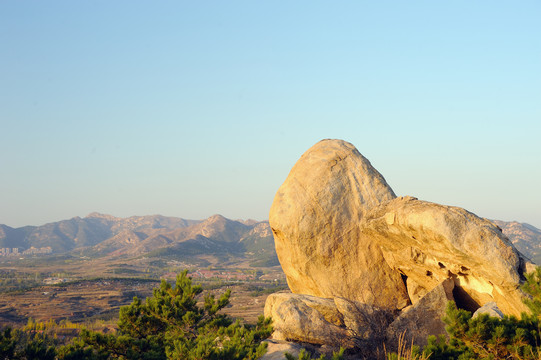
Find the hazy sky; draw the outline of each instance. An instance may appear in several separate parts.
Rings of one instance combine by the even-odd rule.
[[[424,200],[463,207],[483,217],[541,225],[541,1],[246,1],[0,1],[0,222],[11,226],[38,225],[96,211],[122,217],[155,214],[200,219],[219,213],[229,218],[267,219],[272,197],[302,153],[322,138],[341,138],[353,143],[377,168],[398,195],[412,195]]]

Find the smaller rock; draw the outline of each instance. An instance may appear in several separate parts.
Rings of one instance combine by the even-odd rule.
[[[336,308],[332,299],[327,299],[306,295],[286,293],[277,293],[269,295],[266,301],[264,313],[266,317],[272,317],[274,330],[272,337],[278,340],[291,340],[315,344],[335,344],[338,346],[351,347],[351,339],[346,328],[337,324],[343,325],[342,317]]]
[[[414,343],[422,346],[426,345],[427,337],[430,335],[441,334],[445,333],[445,325],[441,319],[445,315],[445,311],[448,301],[454,300],[452,292],[454,288],[454,281],[450,277],[441,283],[425,295],[415,304],[405,309],[391,324],[387,330],[387,347],[394,350],[393,347],[397,346],[399,336],[405,333],[405,339],[408,343],[413,339]]]
[[[267,343],[267,352],[259,360],[281,360],[286,359],[285,353],[288,353],[298,358],[300,352],[303,348],[300,344],[296,343],[279,340],[272,339],[268,339],[263,341]]]
[[[357,345],[360,345],[359,341],[368,340],[380,343],[385,338],[385,330],[392,321],[395,315],[393,312],[385,309],[380,309],[374,306],[337,297],[333,299],[339,312],[342,314],[345,326],[349,331],[351,335],[355,338]]]
[[[532,262],[528,260],[524,260],[524,272],[528,274],[536,271],[537,265]]]
[[[503,314],[501,310],[497,306],[496,302],[491,302],[487,303],[481,307],[476,311],[475,312],[472,317],[475,318],[479,316],[481,314],[487,314],[492,317],[496,317],[501,319],[503,318]]]
[[[416,304],[419,300],[421,298],[428,292],[426,289],[414,281],[412,278],[408,277],[406,282],[407,286],[407,291],[410,298],[412,304]]]

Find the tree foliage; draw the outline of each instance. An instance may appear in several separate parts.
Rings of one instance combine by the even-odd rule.
[[[533,315],[538,318],[541,318],[541,267],[536,267],[535,271],[525,275],[526,280],[521,289],[531,297],[524,299],[525,305],[530,309]]]
[[[56,349],[53,340],[41,333],[32,331],[24,331],[7,328],[0,332],[0,360],[54,360],[56,356]]]
[[[205,296],[203,307],[197,306],[197,297],[202,291],[201,285],[193,285],[185,270],[177,276],[175,287],[163,280],[159,287],[153,290],[153,296],[143,301],[135,297],[131,305],[121,308],[118,323],[119,330],[117,334],[105,334],[87,331],[82,331],[80,344],[73,344],[72,352],[92,349],[89,359],[138,359],[143,360],[178,359],[254,359],[260,356],[266,351],[266,346],[260,341],[271,334],[270,322],[261,317],[256,327],[250,328],[237,322],[218,312],[229,304],[230,293],[229,289],[217,299],[211,294]]]

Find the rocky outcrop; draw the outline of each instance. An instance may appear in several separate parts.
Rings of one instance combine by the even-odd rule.
[[[409,197],[397,198],[381,174],[349,143],[339,140],[324,140],[311,147],[297,162],[276,195],[270,211],[270,224],[275,240],[277,254],[292,292],[281,299],[281,305],[277,306],[275,298],[269,296],[269,310],[269,314],[274,318],[279,333],[292,340],[311,325],[293,325],[291,319],[312,318],[322,325],[328,322],[333,336],[341,336],[344,330],[358,339],[369,338],[374,335],[361,318],[368,313],[366,309],[377,309],[398,315],[388,329],[387,335],[407,328],[416,337],[426,339],[426,335],[443,331],[443,323],[438,319],[444,314],[446,301],[454,299],[458,306],[473,312],[486,303],[495,302],[504,313],[517,315],[525,310],[518,288],[528,264],[496,225],[461,208],[436,204]],[[317,302],[313,297],[323,298],[327,309],[337,309],[340,321],[334,321],[311,305]],[[327,335],[312,336],[321,344]],[[312,295],[309,301],[294,294]],[[288,333],[295,326],[296,330]]]
[[[394,193],[380,173],[350,144],[345,141],[321,141],[307,151],[295,165],[276,195],[271,208],[269,221],[274,235],[276,251],[292,292],[324,297],[340,297],[388,308],[402,308],[408,304],[408,295],[400,274],[388,266],[378,245],[360,232],[359,222],[372,208],[395,198]]]

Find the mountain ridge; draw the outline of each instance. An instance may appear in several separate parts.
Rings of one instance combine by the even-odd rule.
[[[541,264],[541,230],[528,223],[522,223],[515,221],[509,221],[509,222],[498,220],[490,220],[502,229],[502,231],[511,241],[516,248],[522,253],[531,259],[535,264]]]
[[[45,224],[41,226],[29,227],[18,229],[0,224],[0,247],[18,248],[20,253],[29,249],[37,249],[31,254],[38,254],[41,249],[48,249],[53,254],[73,254],[81,256],[106,257],[135,257],[143,255],[178,256],[214,254],[221,256],[228,255],[245,257],[244,255],[257,259],[274,262],[275,255],[273,238],[268,222],[251,220],[231,220],[217,214],[203,220],[190,220],[159,215],[137,216],[122,218],[100,213],[92,213],[83,218],[78,217]]]

